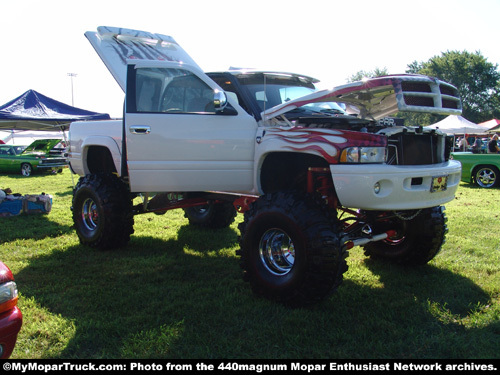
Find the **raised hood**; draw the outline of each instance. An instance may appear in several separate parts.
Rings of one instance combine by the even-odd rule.
[[[37,153],[48,154],[50,150],[52,150],[56,145],[62,141],[62,139],[38,139],[40,140],[36,140],[24,149],[23,154],[28,154]]]
[[[449,115],[458,115],[462,113],[462,108],[457,89],[453,86],[437,79],[419,75],[399,75],[374,78],[339,86],[329,90],[318,91],[271,108],[262,113],[262,119],[268,120],[309,103],[322,102],[336,102],[348,104],[358,108],[360,117],[377,120],[400,111],[407,112],[422,112]]]
[[[338,102],[348,104],[358,108],[360,117],[364,118],[379,119],[400,111],[413,112],[422,112],[449,115],[461,115],[462,108],[457,89],[453,86],[434,78],[420,75],[398,75],[374,78],[336,87],[331,90],[318,91],[271,108],[262,113],[262,119],[269,120],[308,103],[321,102]],[[126,86],[127,62],[135,60],[166,61],[175,62],[189,65],[197,69],[202,70],[196,63],[170,36],[142,31],[123,28],[100,26],[96,32],[86,32],[85,35],[110,71],[124,92]]]
[[[141,60],[168,61],[186,64],[201,69],[195,62],[176,42],[172,37],[164,35],[142,31],[123,28],[101,26],[97,28],[97,32],[87,31],[85,35],[107,67],[122,89],[125,93],[126,81],[127,60]]]

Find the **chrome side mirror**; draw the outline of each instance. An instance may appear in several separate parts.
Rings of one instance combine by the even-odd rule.
[[[220,112],[224,110],[227,105],[227,97],[224,91],[215,90],[214,93],[214,102],[215,110],[216,112]]]

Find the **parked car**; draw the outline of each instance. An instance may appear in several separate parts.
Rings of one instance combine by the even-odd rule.
[[[27,146],[0,145],[0,172],[6,173],[19,172],[24,176],[30,176],[33,172],[40,171],[62,172],[63,168],[68,167],[68,163],[66,158],[62,140],[60,139],[44,139],[38,140]]]
[[[18,297],[18,290],[12,272],[4,263],[0,261],[0,358],[5,359],[9,358],[15,346],[17,340],[17,336],[22,326],[22,314],[17,305]]]
[[[487,188],[491,188],[500,184],[500,154],[476,154],[469,152],[455,152],[450,156],[455,160],[461,161],[462,167],[462,171],[461,180],[466,182],[473,183],[480,187]]]

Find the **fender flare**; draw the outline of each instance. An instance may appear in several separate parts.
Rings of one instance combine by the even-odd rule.
[[[91,136],[86,138],[83,142],[81,146],[82,152],[83,166],[85,174],[89,174],[90,172],[89,168],[87,163],[88,151],[92,146],[98,146],[107,148],[112,156],[113,162],[118,173],[121,171],[121,163],[122,153],[120,148],[115,139],[111,137],[105,136]]]

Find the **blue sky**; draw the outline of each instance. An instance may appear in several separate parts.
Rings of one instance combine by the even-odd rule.
[[[492,63],[500,64],[500,30],[498,23],[500,0],[422,0],[417,2],[402,0],[352,0],[348,1],[326,0],[311,0],[306,2],[261,0],[216,2],[197,0],[151,0],[147,1],[81,0],[26,0],[2,4],[4,17],[0,25],[0,36],[2,51],[0,62],[2,69],[0,96],[0,105],[31,89],[68,104],[72,103],[71,80],[67,73],[77,74],[73,81],[74,106],[121,117],[123,94],[83,34],[101,25],[131,28],[171,35],[205,71],[223,70],[231,66],[287,71],[314,76],[330,87],[345,83],[347,78],[361,70],[385,68],[392,74],[402,73],[412,61],[425,61],[448,50],[480,52]]]

